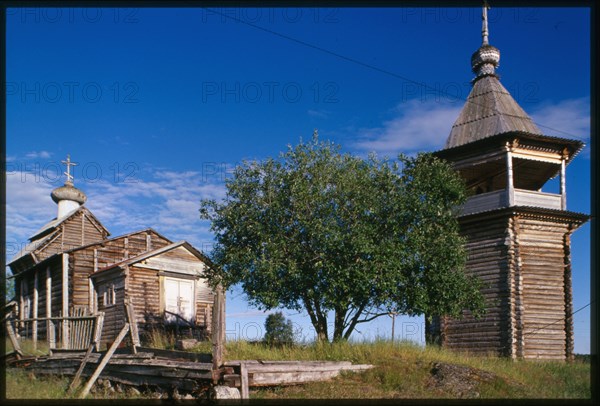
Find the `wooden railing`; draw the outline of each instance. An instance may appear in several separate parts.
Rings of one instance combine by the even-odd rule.
[[[86,350],[92,343],[99,347],[104,316],[103,312],[91,315],[82,315],[82,310],[76,310],[72,316],[64,317],[56,317],[34,318],[18,319],[11,314],[5,318],[7,332],[12,345],[16,353],[22,355],[21,347],[19,343],[19,338],[31,338],[34,351],[37,350],[40,335],[37,328],[39,323],[45,323],[45,340],[50,351],[59,349],[78,350]],[[61,327],[66,323],[67,327],[65,330]],[[66,335],[60,333],[63,331],[68,331]],[[31,329],[27,328],[31,325]],[[56,338],[58,334],[58,341]]]
[[[487,211],[511,206],[509,202],[508,190],[498,190],[493,192],[483,193],[469,197],[461,209],[461,215],[465,215]],[[562,195],[521,189],[514,189],[513,202],[512,206],[527,206],[558,210],[565,209],[562,205]]]

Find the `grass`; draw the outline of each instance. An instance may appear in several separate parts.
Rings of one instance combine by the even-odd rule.
[[[349,373],[330,381],[276,389],[261,389],[253,392],[253,397],[268,398],[453,398],[460,397],[444,388],[437,388],[431,384],[431,370],[433,362],[441,362],[466,366],[493,373],[497,377],[489,382],[480,381],[476,388],[480,398],[566,398],[589,399],[591,395],[590,382],[590,363],[578,360],[570,363],[561,362],[522,360],[516,361],[494,357],[474,357],[432,347],[423,348],[409,343],[393,343],[389,341],[378,341],[374,343],[356,343],[346,342],[331,344],[325,343],[302,346],[276,348],[239,341],[227,343],[226,359],[303,360],[347,360],[356,363],[376,365],[373,369],[357,374]]]
[[[477,397],[488,399],[510,398],[589,399],[591,395],[590,362],[583,357],[569,363],[561,362],[522,360],[516,361],[493,357],[474,357],[431,347],[424,348],[408,343],[395,343],[383,341],[363,342],[319,343],[271,348],[261,343],[250,343],[243,341],[231,341],[226,344],[225,359],[300,360],[317,360],[350,361],[356,364],[373,364],[375,368],[359,373],[344,373],[333,380],[286,387],[252,389],[251,398],[291,399],[296,398],[396,398],[419,399]],[[7,398],[17,398],[25,394],[30,398],[66,398],[64,394],[70,382],[70,378],[34,376],[21,370],[9,369],[7,373]],[[475,377],[472,391],[467,394],[455,392],[453,388],[434,385],[431,373],[432,365],[436,362],[465,366],[493,374],[493,379],[479,380]],[[91,397],[117,399],[150,397],[150,394],[142,394],[110,392],[104,389]],[[175,339],[169,336],[161,337],[158,333],[150,340],[149,345],[158,348],[173,348]],[[210,352],[212,346],[207,342],[200,342],[193,352]]]

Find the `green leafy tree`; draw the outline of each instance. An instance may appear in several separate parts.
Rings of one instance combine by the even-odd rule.
[[[478,281],[463,273],[466,257],[456,218],[456,207],[465,201],[465,184],[448,164],[426,153],[413,158],[400,156],[398,161],[379,160],[374,156],[364,159],[340,152],[339,145],[321,141],[315,136],[311,141],[291,147],[277,159],[243,162],[226,182],[227,194],[224,201],[202,200],[200,216],[211,221],[211,229],[217,237],[212,259],[217,266],[207,271],[211,283],[240,284],[251,304],[261,309],[286,308],[306,311],[316,331],[318,340],[329,340],[328,315],[333,314],[333,340],[347,339],[358,324],[370,321],[393,310],[400,313],[459,316],[464,308],[479,314],[483,308],[483,299],[478,289]]]
[[[264,341],[270,345],[286,345],[293,344],[294,338],[293,326],[291,320],[287,320],[280,311],[267,316],[265,323],[265,334]]]

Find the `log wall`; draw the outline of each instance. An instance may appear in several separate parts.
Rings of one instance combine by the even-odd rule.
[[[468,254],[466,273],[477,276],[484,285],[482,289],[486,302],[487,315],[479,320],[475,319],[466,311],[462,319],[440,318],[439,325],[436,318],[430,326],[428,333],[429,341],[434,342],[438,334],[442,347],[474,353],[501,355],[516,358],[532,358],[565,360],[573,357],[573,328],[572,321],[570,251],[569,244],[571,232],[576,228],[568,218],[558,218],[515,210],[482,219],[481,215],[461,220],[461,232],[467,239],[466,247]]]
[[[481,280],[483,287],[482,292],[485,299],[487,313],[482,319],[476,319],[466,311],[461,319],[442,318],[440,323],[441,331],[441,344],[447,348],[481,354],[510,355],[510,336],[509,332],[510,322],[509,316],[510,300],[509,273],[509,253],[510,243],[507,232],[507,217],[498,217],[487,221],[483,228],[481,224],[481,220],[461,223],[461,232],[467,239],[466,248],[468,255],[466,270],[468,274],[475,275]]]
[[[108,233],[89,215],[86,208],[77,212],[69,218],[64,221],[59,227],[59,231],[47,246],[40,250],[34,253],[40,261],[54,254],[95,242],[104,240]]]
[[[567,294],[570,290],[570,260],[567,253],[568,247],[565,243],[570,230],[569,224],[541,218],[523,216],[514,219],[519,238],[519,247],[522,281],[522,339],[522,357],[527,358],[562,359],[572,357],[572,322],[570,318],[570,298]]]
[[[89,295],[89,275],[95,271],[110,265],[141,254],[147,251],[147,245],[152,249],[159,248],[169,244],[170,242],[151,230],[142,231],[104,241],[75,250],[70,253],[70,259],[69,263],[73,266],[70,280],[73,281],[72,290],[72,300],[74,305],[88,305],[90,300]]]

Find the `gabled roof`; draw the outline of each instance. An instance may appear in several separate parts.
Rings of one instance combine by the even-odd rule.
[[[542,135],[542,133],[532,120],[510,95],[495,75],[489,75],[476,80],[464,106],[453,126],[444,148],[452,148],[496,135],[509,132],[519,132],[537,135]]]
[[[129,258],[120,262],[109,265],[101,269],[90,275],[90,277],[94,277],[99,274],[114,269],[122,269],[128,266],[142,261],[148,258],[156,256],[172,250],[179,247],[183,247],[199,259],[211,267],[213,263],[201,252],[186,241],[179,241],[157,249],[145,252],[137,256]]]
[[[152,228],[150,227],[148,228],[142,229],[125,234],[113,237],[113,238],[93,242],[64,251],[64,252],[69,253],[83,249],[88,248],[95,245],[102,245],[108,242],[110,242],[137,234],[147,232],[152,232],[172,244],[172,241],[161,234]]]
[[[85,211],[86,215],[92,218],[95,223],[106,232],[106,236],[111,234],[93,214],[89,209],[82,205],[68,213],[68,214],[61,218],[56,218],[51,221],[45,225],[30,237],[29,240],[32,241],[47,233],[56,228],[63,223],[80,211]]]
[[[99,220],[95,217],[91,211],[84,206],[80,206],[61,218],[56,218],[49,222],[36,232],[29,239],[30,243],[29,243],[13,257],[7,265],[11,265],[26,255],[33,255],[34,251],[42,248],[51,241],[56,234],[55,232],[59,227],[62,224],[80,212],[85,212],[85,215],[89,217],[96,226],[106,232],[106,235],[110,235],[109,231],[105,228]],[[38,262],[37,261],[34,257],[34,262]]]

